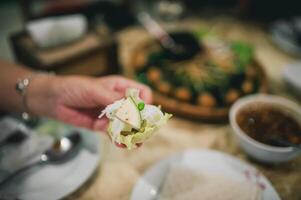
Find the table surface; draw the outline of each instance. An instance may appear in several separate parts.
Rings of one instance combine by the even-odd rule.
[[[231,154],[241,159],[258,168],[272,183],[283,199],[297,200],[301,199],[301,156],[288,163],[272,166],[268,166],[254,162],[247,157],[239,147],[234,139],[229,124],[220,125],[204,124],[200,122],[195,122],[176,117],[173,117],[168,124],[158,131],[157,134],[144,144],[141,148],[132,151],[117,148],[110,144],[109,139],[104,136],[102,144],[103,150],[103,158],[98,171],[87,183],[74,194],[66,199],[116,200],[129,199],[132,190],[139,177],[153,164],[171,154],[190,148],[206,148],[218,150]],[[294,98],[287,94],[281,78],[281,72],[286,64],[298,59],[283,52],[273,45],[267,33],[261,28],[253,24],[243,24],[236,20],[223,18],[217,18],[217,19],[205,21],[190,19],[181,23],[191,27],[201,26],[209,26],[216,32],[230,39],[243,40],[252,43],[256,49],[256,57],[266,70],[271,88],[271,92],[276,94],[285,96],[289,98]],[[130,32],[134,30],[126,30]]]

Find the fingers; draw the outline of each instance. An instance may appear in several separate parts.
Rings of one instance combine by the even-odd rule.
[[[126,148],[126,145],[121,143],[117,143],[116,141],[114,142],[115,146],[116,146],[120,148]]]
[[[152,103],[153,99],[152,98],[152,93],[150,88],[148,87],[143,87],[145,88],[139,91],[141,91],[141,95],[140,93],[141,98],[145,101],[145,103],[149,104]]]
[[[88,108],[103,107],[123,97],[119,93],[109,88],[104,85],[100,85],[96,80],[96,79],[84,77],[68,77],[66,78],[62,78],[57,90],[57,94],[60,104],[66,105],[70,107],[79,108]]]
[[[105,117],[104,117],[100,119],[96,119],[93,126],[93,130],[103,131],[107,132],[106,131],[108,127],[109,120]]]
[[[114,144],[116,144],[114,145],[120,148],[126,148],[126,145],[121,143],[117,143],[115,140]],[[138,143],[136,144],[137,148],[138,148],[142,146],[142,143]]]
[[[91,129],[93,124],[93,120],[90,116],[83,114],[76,110],[63,106],[58,106],[58,107],[55,112],[56,114],[55,118],[66,123],[74,125],[80,127]]]
[[[151,89],[147,86],[143,84],[137,82],[120,76],[114,76],[114,77],[116,80],[115,88],[114,89],[119,92],[124,94],[126,90],[127,89],[132,87],[140,90],[140,97],[147,103],[151,103],[152,101],[152,94]]]
[[[95,84],[94,89],[91,93],[90,99],[91,97],[95,103],[95,106],[99,106],[101,105],[105,106],[109,104],[111,104],[116,101],[124,97],[123,96],[123,95],[113,90],[109,90],[104,87],[99,87],[99,85],[97,84]]]

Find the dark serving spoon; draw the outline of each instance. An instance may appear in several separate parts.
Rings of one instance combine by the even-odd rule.
[[[186,60],[191,58],[201,51],[201,48],[198,41],[194,35],[188,32],[182,32],[171,34],[167,33],[149,14],[145,12],[142,12],[138,14],[138,20],[152,36],[159,41],[164,51],[164,53],[167,59],[174,60]]]

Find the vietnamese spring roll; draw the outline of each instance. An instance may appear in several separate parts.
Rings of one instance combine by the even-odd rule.
[[[159,107],[152,105],[145,104],[142,99],[139,98],[139,90],[131,88],[128,88],[126,92],[125,98],[114,102],[106,107],[99,116],[99,118],[106,116],[109,120],[109,125],[107,130],[113,142],[120,144],[124,144],[128,149],[132,149],[137,147],[137,144],[142,143],[154,134],[154,132],[167,122],[172,115],[167,113],[163,113]]]

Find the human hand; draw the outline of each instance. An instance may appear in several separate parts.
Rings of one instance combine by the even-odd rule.
[[[108,76],[100,78],[95,78],[80,76],[49,76],[41,75],[33,79],[28,87],[27,96],[27,101],[28,107],[31,113],[38,116],[44,116],[53,118],[76,126],[88,128],[94,130],[106,130],[108,122],[107,118],[98,119],[98,116],[103,108],[109,104],[124,97],[126,89],[130,87],[136,88],[141,91],[141,97],[146,103],[150,103],[152,100],[151,90],[147,86],[125,78],[121,76]]]

